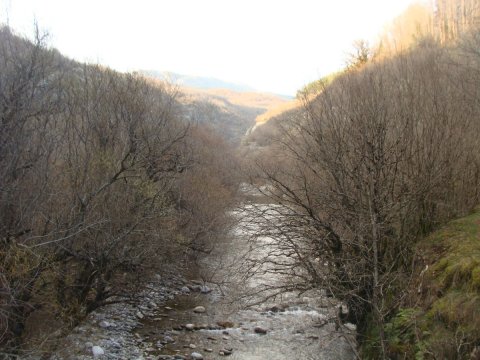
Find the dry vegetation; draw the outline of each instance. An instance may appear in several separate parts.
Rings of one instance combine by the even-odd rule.
[[[390,39],[394,44],[397,35],[409,45],[383,53],[365,48],[365,43],[359,43],[345,71],[323,86],[319,95],[313,98],[306,96],[303,110],[284,114],[260,138],[267,145],[256,159],[252,178],[263,186],[263,193],[280,206],[276,210],[284,220],[276,229],[278,250],[294,259],[290,264],[297,289],[324,288],[348,305],[349,313],[340,320],[358,324],[360,343],[368,328],[375,327],[377,337],[373,351],[364,355],[373,358],[391,358],[388,330],[385,326],[405,301],[404,288],[411,280],[415,246],[420,238],[450,219],[467,214],[479,203],[480,169],[480,108],[478,100],[480,96],[480,33],[474,25],[479,13],[474,2],[462,1],[439,2],[435,12],[429,8],[429,19],[435,20],[436,26],[425,26],[429,33],[389,33]],[[459,358],[466,358],[478,345],[466,330],[463,338],[457,339],[462,345],[455,354]],[[401,21],[408,22],[409,11]],[[394,355],[401,359],[408,353]],[[429,354],[425,352],[418,355],[428,358]]]
[[[83,65],[67,60],[55,51],[47,48],[43,39],[38,33],[33,43],[15,35],[5,26],[0,31],[0,343],[2,350],[21,355],[21,340],[27,320],[37,312],[49,308],[45,321],[59,320],[65,325],[74,325],[89,312],[107,303],[128,300],[151,275],[171,266],[179,266],[181,260],[200,251],[208,251],[225,229],[228,222],[225,214],[232,201],[237,185],[232,170],[236,160],[225,143],[211,131],[186,121],[176,88],[166,86],[153,86],[140,76],[133,74],[122,74],[97,66]]]

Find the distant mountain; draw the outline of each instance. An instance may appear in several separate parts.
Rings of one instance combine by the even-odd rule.
[[[255,124],[259,116],[275,108],[281,107],[290,100],[288,97],[254,91],[249,87],[211,78],[188,76],[168,72],[150,71],[139,71],[139,73],[155,82],[170,82],[178,85],[181,95],[177,98],[185,106],[187,118],[193,121],[210,125],[227,141],[235,145],[239,145],[246,134]]]
[[[226,89],[238,92],[253,92],[256,90],[251,87],[243,84],[239,84],[226,81],[210,77],[195,76],[180,74],[172,72],[151,70],[140,70],[139,72],[144,75],[150,77],[165,81],[167,81],[186,87],[190,87],[200,89]]]

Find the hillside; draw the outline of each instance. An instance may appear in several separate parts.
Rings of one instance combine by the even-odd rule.
[[[159,80],[173,83],[183,87],[188,87],[202,89],[227,89],[238,92],[254,92],[253,88],[247,85],[230,82],[211,77],[194,76],[165,71],[149,70],[139,70],[138,72],[148,77],[154,78]]]
[[[237,89],[245,89],[247,88],[236,87],[227,82],[223,82],[219,80],[213,84],[226,87],[224,88],[210,88],[206,85],[200,82],[197,84],[207,87],[203,88],[188,86],[189,82],[173,82],[173,86],[178,86],[179,94],[178,100],[183,104],[186,110],[185,115],[188,120],[204,124],[213,127],[226,141],[238,146],[248,130],[254,126],[257,118],[271,109],[277,108],[288,104],[288,98],[272,94],[257,92],[232,90],[232,88]],[[156,83],[163,84],[167,79],[156,75],[157,73],[149,72],[142,72],[147,78]]]
[[[415,271],[409,286],[405,291],[405,301],[385,326],[389,358],[421,358],[450,359],[467,358],[476,359],[480,358],[480,351],[475,350],[475,344],[480,344],[480,211],[478,207],[471,215],[452,221],[419,242],[416,248],[415,263]],[[365,342],[364,351],[372,357],[378,347],[378,328],[372,327]]]

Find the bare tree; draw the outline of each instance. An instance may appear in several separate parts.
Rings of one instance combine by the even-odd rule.
[[[291,260],[275,270],[291,274],[297,280],[292,283],[299,288],[318,287],[324,288],[347,304],[350,311],[346,320],[357,323],[361,334],[367,314],[371,314],[380,332],[382,358],[388,357],[382,325],[401,300],[401,291],[396,291],[408,282],[415,240],[446,219],[469,211],[478,201],[478,141],[475,135],[477,126],[471,113],[463,111],[463,94],[451,85],[449,74],[456,68],[449,65],[448,54],[439,48],[433,47],[400,56],[384,63],[373,63],[356,72],[349,72],[338,78],[315,99],[307,102],[303,116],[294,119],[272,150],[257,165],[257,180],[269,185],[264,192],[276,205],[277,220],[260,235],[275,231],[273,246]]]

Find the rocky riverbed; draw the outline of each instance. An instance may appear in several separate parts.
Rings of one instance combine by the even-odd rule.
[[[222,359],[226,357],[237,360],[276,359],[355,359],[355,327],[351,324],[339,325],[336,320],[339,303],[320,290],[290,291],[271,298],[255,293],[258,286],[285,280],[270,273],[261,271],[246,279],[244,275],[245,255],[251,253],[252,247],[248,235],[252,230],[241,226],[241,222],[232,232],[232,237],[221,244],[198,266],[192,266],[184,277],[177,274],[156,276],[142,294],[136,304],[117,304],[106,306],[92,313],[64,339],[58,351],[52,356],[51,360],[70,359]],[[254,251],[256,255],[268,248],[269,239],[259,239],[264,245]]]

